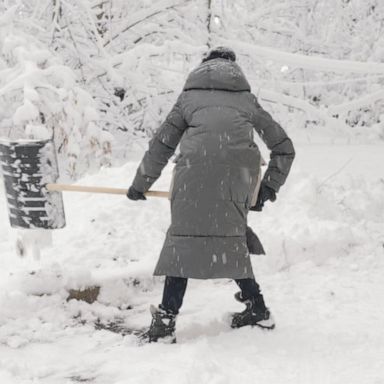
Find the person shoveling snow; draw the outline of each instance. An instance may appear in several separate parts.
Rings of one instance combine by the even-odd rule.
[[[248,210],[261,211],[266,201],[275,201],[277,192],[285,182],[295,155],[292,143],[286,133],[258,103],[257,99],[251,92],[249,84],[237,63],[235,54],[230,48],[218,47],[208,52],[198,67],[190,73],[183,90],[171,111],[152,139],[139,167],[127,195],[130,200],[146,200],[144,195],[159,177],[162,170],[180,142],[180,154],[177,158],[170,195],[171,205],[171,221],[154,275],[166,275],[162,303],[157,307],[151,306],[152,322],[146,336],[151,343],[160,339],[176,342],[175,333],[176,318],[182,305],[188,278],[203,279],[229,278],[235,280],[241,291],[236,294],[235,298],[246,305],[245,311],[233,314],[231,327],[237,328],[249,325],[272,329],[275,325],[271,314],[265,303],[253,273],[248,247],[254,238],[252,231],[247,226]],[[260,181],[261,154],[253,139],[254,128],[271,151],[271,158],[264,176]]]

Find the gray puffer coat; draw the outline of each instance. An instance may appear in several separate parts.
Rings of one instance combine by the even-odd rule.
[[[171,223],[154,274],[202,279],[213,278],[230,278],[237,279],[254,277],[246,241],[247,214],[258,182],[261,158],[259,150],[253,139],[255,129],[271,151],[271,158],[263,181],[277,192],[286,179],[294,157],[294,149],[291,141],[283,130],[259,104],[239,66],[235,63],[224,59],[215,59],[203,63],[189,75],[184,88],[175,105],[151,141],[137,172],[133,185],[138,191],[146,192],[160,175],[162,170],[180,142],[180,154],[175,167],[173,187],[171,193]]]

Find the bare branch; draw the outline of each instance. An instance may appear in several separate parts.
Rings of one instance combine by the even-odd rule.
[[[126,25],[113,35],[109,40],[104,43],[104,48],[108,45],[115,39],[128,30],[137,25],[153,17],[154,16],[164,12],[165,11],[176,7],[184,3],[184,1],[180,1],[176,2],[171,0],[164,0],[158,2],[151,8],[140,11],[133,15]]]

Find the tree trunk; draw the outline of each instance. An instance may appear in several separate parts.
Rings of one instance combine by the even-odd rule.
[[[208,35],[207,44],[208,48],[211,48],[211,30],[212,12],[212,0],[207,0],[207,25],[206,23]]]

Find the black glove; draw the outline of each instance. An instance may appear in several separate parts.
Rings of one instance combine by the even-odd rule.
[[[138,200],[146,200],[146,199],[145,195],[141,192],[137,191],[132,185],[127,192],[127,197],[131,200],[137,201]]]
[[[250,210],[255,211],[262,211],[265,202],[269,200],[269,201],[274,202],[276,199],[276,192],[262,181],[260,187],[257,199],[256,205],[250,208]]]

